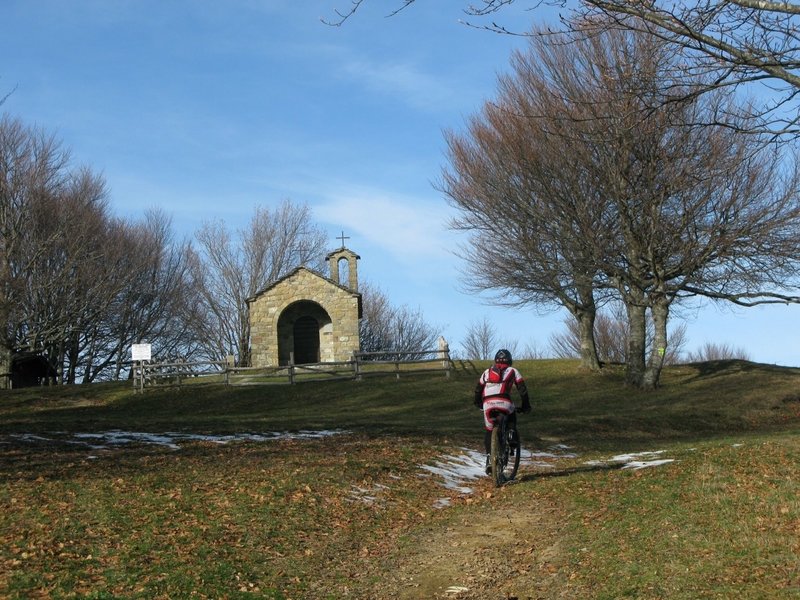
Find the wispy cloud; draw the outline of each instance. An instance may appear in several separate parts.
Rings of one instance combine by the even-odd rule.
[[[345,224],[348,229],[373,245],[383,249],[401,262],[418,262],[449,256],[448,247],[450,236],[447,227],[449,216],[446,205],[433,199],[424,199],[398,195],[372,189],[354,188],[336,194],[314,205],[314,214],[319,220],[337,226]]]
[[[389,96],[406,103],[414,108],[429,111],[434,111],[450,106],[457,95],[453,87],[444,80],[420,69],[414,64],[407,62],[382,62],[363,59],[350,59],[340,65],[342,74],[371,92]]]

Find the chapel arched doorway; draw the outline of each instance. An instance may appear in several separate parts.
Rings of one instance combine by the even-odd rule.
[[[297,319],[294,324],[293,331],[294,359],[296,364],[301,364],[316,363],[320,362],[320,340],[319,323],[314,317],[308,316],[304,316]]]
[[[278,320],[278,344],[279,364],[288,365],[293,354],[295,364],[305,364],[322,362],[323,356],[332,351],[332,320],[326,310],[316,302],[305,300],[294,303],[287,307],[281,314]]]

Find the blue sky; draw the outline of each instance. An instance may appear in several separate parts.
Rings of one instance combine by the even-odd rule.
[[[287,198],[310,206],[318,223],[329,233],[331,250],[340,244],[335,238],[344,230],[349,247],[360,254],[359,275],[385,290],[396,304],[418,307],[457,349],[469,325],[487,317],[497,323],[499,339],[546,351],[551,334],[563,330],[563,311],[540,315],[535,308],[510,310],[487,306],[481,299],[460,293],[460,262],[452,253],[460,239],[446,227],[452,210],[434,186],[446,161],[442,131],[462,128],[466,118],[495,95],[497,74],[507,71],[511,50],[525,46],[522,38],[491,33],[463,25],[465,0],[421,0],[395,17],[385,17],[400,1],[371,0],[343,27],[329,27],[320,21],[351,4],[346,0],[4,0],[0,15],[4,24],[0,45],[0,95],[13,90],[1,110],[56,135],[72,150],[74,160],[104,174],[116,214],[138,218],[150,207],[161,206],[171,216],[177,235],[190,237],[205,219],[223,218],[230,228],[245,226],[257,205],[273,206]],[[756,361],[800,366],[800,307],[781,306],[743,310],[696,306],[679,311],[688,321],[689,350],[711,341],[744,348]],[[516,6],[494,17],[522,29],[533,15]]]

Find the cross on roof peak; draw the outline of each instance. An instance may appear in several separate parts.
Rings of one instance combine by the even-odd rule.
[[[345,236],[343,231],[342,230],[341,234],[337,239],[341,240],[342,244],[342,248],[346,247],[345,246],[345,240],[350,239],[350,237],[349,236]]]

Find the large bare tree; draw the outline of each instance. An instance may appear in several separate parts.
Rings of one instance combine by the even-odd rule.
[[[533,71],[522,54],[517,54],[513,65],[514,75],[501,77],[497,99],[484,105],[482,112],[469,120],[467,134],[447,132],[450,168],[444,171],[440,188],[459,212],[451,227],[471,234],[461,253],[466,265],[463,282],[468,291],[490,293],[494,302],[509,306],[566,307],[581,325],[581,363],[592,370],[600,367],[593,337],[595,314],[603,276],[596,266],[593,246],[585,241],[585,232],[591,230],[602,236],[606,214],[603,197],[598,197],[577,153],[592,151],[574,143],[571,121],[563,119],[562,101],[552,92],[544,75]]]
[[[30,244],[35,199],[49,197],[63,186],[66,178],[65,170],[69,160],[69,154],[56,139],[40,130],[27,127],[19,120],[4,114],[0,120],[0,328],[0,387],[10,386],[11,357],[17,345],[16,338],[25,315],[21,305],[27,282],[26,275],[41,249]]]
[[[599,22],[656,35],[670,42],[685,58],[681,66],[689,71],[696,83],[689,92],[695,94],[723,87],[736,87],[746,84],[761,97],[755,110],[762,119],[748,122],[751,127],[777,134],[788,134],[794,137],[800,132],[798,94],[800,87],[800,6],[792,2],[775,2],[768,0],[712,0],[671,2],[664,0],[584,0],[585,13],[602,16]],[[711,121],[735,126],[737,113],[719,112]]]
[[[9,373],[11,352],[32,352],[47,358],[63,384],[120,377],[125,371],[131,342],[154,340],[158,348],[190,348],[193,342],[190,328],[193,288],[187,277],[191,254],[188,245],[172,243],[169,219],[154,211],[141,223],[131,223],[112,216],[104,179],[87,168],[73,168],[67,151],[51,136],[7,116],[0,121],[0,317],[2,325],[0,372]]]
[[[699,126],[710,113],[739,113],[729,94],[687,95],[674,77],[672,47],[657,37],[607,27],[590,36],[571,33],[532,36],[530,50],[513,55],[513,75],[502,79],[498,99],[471,121],[467,135],[449,136],[452,170],[446,174],[443,189],[460,212],[456,225],[473,233],[472,252],[468,266],[478,287],[504,289],[524,302],[559,302],[575,313],[571,303],[581,299],[580,309],[593,307],[580,292],[612,288],[625,303],[630,330],[627,358],[628,382],[641,387],[656,387],[667,351],[667,321],[670,305],[683,295],[700,294],[742,302],[783,301],[797,299],[785,293],[796,280],[800,215],[797,172],[794,162],[769,154],[759,138],[725,127]],[[654,324],[652,351],[647,357],[646,322],[649,310]],[[656,112],[648,99],[673,94],[675,99]]]
[[[153,344],[154,358],[168,360],[195,358],[199,346],[194,325],[198,322],[199,291],[193,280],[196,255],[187,241],[176,241],[173,236],[170,218],[159,209],[148,210],[142,222],[120,224],[112,233],[111,243],[122,252],[119,265],[127,275],[124,286],[109,305],[106,314],[86,335],[86,350],[79,358],[86,382],[98,379],[118,379],[126,370],[130,347],[135,343],[148,342]]]
[[[273,209],[258,207],[247,227],[232,234],[223,221],[206,222],[195,235],[199,246],[199,259],[194,277],[201,290],[203,320],[198,324],[208,357],[223,361],[227,355],[233,355],[238,364],[247,365],[250,359],[250,326],[246,300],[302,264],[321,271],[325,257],[326,235],[312,220],[312,215],[308,206],[285,200]]]
[[[18,256],[26,268],[22,276],[26,284],[20,299],[21,314],[17,321],[16,346],[20,349],[46,352],[52,364],[57,367],[63,382],[74,383],[81,354],[84,350],[88,331],[98,328],[114,296],[124,287],[127,274],[121,263],[124,258],[119,245],[111,242],[119,225],[109,215],[106,189],[104,179],[83,168],[57,189],[45,194],[37,194],[32,200],[26,243]]]

